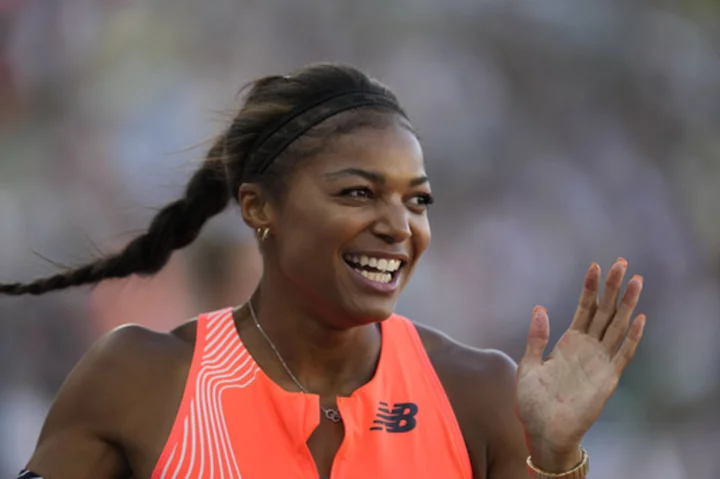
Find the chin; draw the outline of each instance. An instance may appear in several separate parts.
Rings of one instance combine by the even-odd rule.
[[[357,326],[381,322],[389,318],[395,311],[397,300],[396,298],[382,300],[372,299],[365,299],[359,298],[351,302],[346,303],[344,308],[348,317],[353,324]]]
[[[400,294],[409,278],[410,268],[401,270],[390,284],[380,284],[367,278],[362,277],[354,272],[344,264],[336,284],[337,299],[335,303],[340,309],[339,313],[348,318],[350,323],[355,326],[381,322],[389,318],[395,311]]]

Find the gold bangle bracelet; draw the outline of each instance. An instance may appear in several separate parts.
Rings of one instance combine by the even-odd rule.
[[[568,471],[561,473],[554,473],[546,472],[536,467],[533,463],[529,455],[526,462],[527,464],[527,469],[530,477],[537,479],[549,479],[553,478],[558,479],[585,479],[589,472],[589,457],[585,449],[581,447],[582,459],[579,465]]]

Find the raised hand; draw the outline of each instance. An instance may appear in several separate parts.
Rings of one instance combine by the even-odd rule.
[[[549,337],[549,319],[545,309],[539,306],[533,311],[526,352],[519,365],[516,386],[516,411],[524,427],[529,448],[535,465],[549,472],[559,472],[573,467],[581,460],[579,445],[582,438],[599,416],[606,402],[613,393],[624,370],[633,357],[645,325],[645,315],[639,315],[630,323],[643,286],[643,278],[637,275],[632,277],[618,306],[618,302],[628,262],[621,258],[611,268],[607,277],[602,299],[598,302],[598,292],[601,273],[599,265],[593,263],[587,273],[577,310],[570,326],[547,358],[542,359]]]

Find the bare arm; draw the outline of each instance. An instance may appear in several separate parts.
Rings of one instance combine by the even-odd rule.
[[[511,358],[499,351],[477,349],[460,343],[440,332],[426,326],[416,325],[435,369],[449,398],[461,429],[470,458],[474,479],[527,479],[525,463],[528,454],[522,426],[514,411],[516,365]]]
[[[131,472],[122,450],[122,440],[117,420],[124,416],[124,389],[132,375],[128,363],[128,348],[143,332],[142,328],[135,326],[127,326],[114,331],[99,340],[89,351],[72,371],[61,388],[51,407],[41,432],[37,447],[26,468],[46,478],[59,479],[80,479],[87,478],[106,479],[131,477]]]
[[[453,353],[455,365],[452,388],[455,389],[453,405],[456,409],[473,467],[473,478],[478,479],[525,479],[529,477],[525,465],[528,452],[522,426],[514,411],[516,363],[502,352],[491,350],[481,350],[457,344]]]
[[[462,403],[470,428],[468,446],[471,457],[482,455],[477,449],[481,448],[485,459],[485,464],[474,463],[473,477],[477,479],[526,479],[530,477],[527,470],[526,462],[529,452],[526,439],[522,425],[516,414],[516,384],[517,364],[509,357],[500,351],[482,350],[461,346],[462,350],[457,357],[464,357],[463,362],[472,366],[464,366],[464,372],[468,377],[465,383],[473,385],[462,390],[465,397]],[[475,434],[482,439],[474,439]]]
[[[487,452],[488,458],[487,479],[524,479],[529,477],[526,467],[528,452],[522,426],[515,413],[515,382],[517,366],[509,357],[499,352],[490,352],[489,355],[494,379],[493,384],[495,390],[492,395],[494,418],[486,417],[484,421],[489,435]]]

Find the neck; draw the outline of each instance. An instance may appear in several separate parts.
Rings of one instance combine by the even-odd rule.
[[[302,300],[285,288],[273,288],[263,279],[260,286],[250,300],[260,325],[277,349],[282,358],[300,383],[308,392],[324,396],[348,396],[356,389],[369,381],[375,373],[381,347],[381,337],[378,325],[372,324],[344,329],[332,328],[323,318],[333,313],[324,312]],[[269,344],[259,331],[253,331],[255,349],[264,361],[260,365],[267,374],[278,383],[297,389]],[[257,330],[246,306],[244,315],[248,316],[253,329]]]

